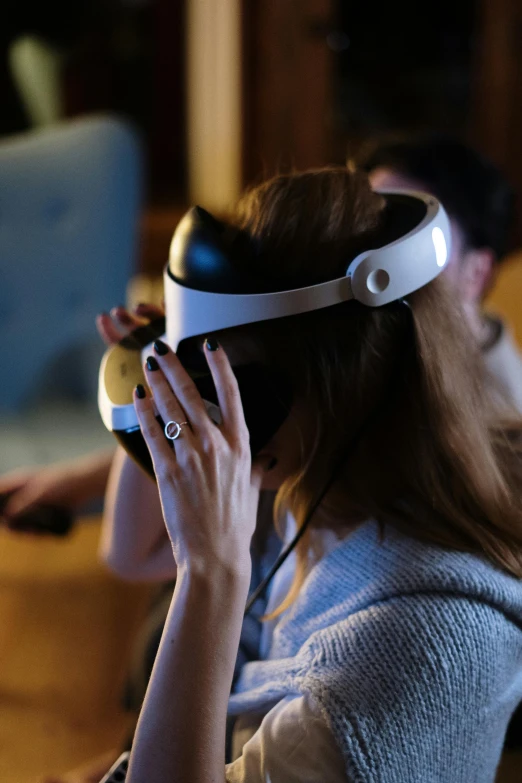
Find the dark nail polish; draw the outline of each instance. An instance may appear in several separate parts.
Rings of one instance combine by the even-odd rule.
[[[273,458],[269,463],[266,469],[267,471],[271,471],[277,465],[278,461],[276,458]]]
[[[146,364],[149,371],[155,371],[159,369],[159,366],[157,361],[153,356],[149,356],[146,361]]]
[[[169,347],[161,340],[159,339],[154,342],[154,348],[158,355],[163,356],[167,354],[169,350]]]
[[[215,351],[219,349],[219,345],[218,341],[214,338],[207,338],[205,341],[206,348],[211,352]]]
[[[145,398],[146,394],[144,386],[142,384],[138,384],[136,387],[136,394],[139,399],[141,399]]]

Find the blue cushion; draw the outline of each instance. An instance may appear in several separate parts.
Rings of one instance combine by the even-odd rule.
[[[32,400],[49,381],[54,387],[81,386],[81,373],[90,389],[95,389],[97,353],[91,347],[97,342],[94,320],[97,313],[124,302],[126,285],[135,268],[137,249],[137,233],[142,184],[140,143],[134,130],[118,118],[92,116],[4,139],[0,143],[0,353],[3,369],[0,391],[0,411],[19,409]]]

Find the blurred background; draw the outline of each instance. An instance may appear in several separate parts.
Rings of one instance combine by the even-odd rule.
[[[344,162],[373,134],[442,129],[472,144],[503,168],[519,197],[522,192],[522,3],[516,0],[441,0],[431,9],[411,0],[348,2],[341,0],[56,0],[2,0],[0,14],[0,347],[4,364],[0,389],[0,471],[73,457],[114,443],[99,420],[96,404],[97,369],[103,348],[94,328],[95,315],[116,305],[161,300],[161,275],[175,223],[190,204],[196,203],[224,215],[244,186],[278,171]],[[127,717],[119,699],[131,642],[150,595],[145,588],[121,584],[97,564],[98,508],[88,508],[90,522],[64,541],[22,539],[0,530],[0,779],[5,783],[31,783],[65,771],[118,744],[127,730]],[[522,342],[522,267],[516,247],[522,241],[521,198],[511,250],[489,305],[509,320],[518,340]]]

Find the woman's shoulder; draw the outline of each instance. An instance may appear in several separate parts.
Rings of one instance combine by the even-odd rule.
[[[334,623],[312,633],[302,649],[311,671],[322,669],[329,670],[334,678],[347,677],[360,681],[368,677],[373,681],[400,678],[422,672],[422,679],[435,678],[440,684],[458,672],[460,677],[465,669],[471,672],[478,667],[483,674],[497,670],[504,658],[517,664],[522,650],[522,624],[498,607],[472,597],[428,592],[394,596],[359,609]]]
[[[430,596],[462,597],[489,604],[522,622],[522,580],[510,575],[479,555],[449,549],[411,537],[389,527],[383,528],[373,522],[367,522],[342,541],[313,568],[295,605],[294,616],[312,612],[320,606],[331,611],[336,605],[340,609],[339,618],[396,597],[423,596],[428,600]]]
[[[318,633],[327,639],[337,626],[336,633],[362,631],[375,625],[383,631],[402,622],[401,615],[411,614],[410,625],[417,616],[416,624],[422,625],[426,616],[439,627],[456,623],[461,615],[466,615],[470,630],[475,623],[483,625],[486,613],[491,621],[508,622],[522,628],[522,581],[510,576],[478,556],[449,550],[409,538],[394,530],[381,531],[375,523],[367,523],[343,541],[312,569],[295,603],[281,620],[274,634],[272,658],[293,655]],[[485,609],[494,610],[491,615]]]

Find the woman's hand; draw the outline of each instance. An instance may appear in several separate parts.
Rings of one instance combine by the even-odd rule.
[[[117,343],[122,339],[130,334],[136,329],[147,324],[151,321],[164,315],[164,311],[155,305],[147,304],[139,304],[135,309],[134,313],[130,313],[126,308],[120,306],[112,308],[111,313],[102,313],[97,316],[96,321],[98,332],[103,341],[109,346]]]
[[[140,425],[151,454],[160,492],[163,513],[178,569],[174,595],[134,739],[127,778],[130,783],[161,783],[174,780],[178,783],[202,783],[225,780],[226,714],[250,577],[250,543],[254,527],[263,465],[252,465],[248,435],[236,379],[223,349],[213,340],[206,341],[204,351],[216,388],[223,423],[218,427],[211,421],[197,388],[176,357],[163,343],[155,341],[155,356],[148,358],[145,373],[158,412],[164,422],[176,422],[183,427],[172,448],[155,416],[151,396],[138,386],[134,400]]]
[[[162,783],[167,780],[182,783],[206,783],[225,779],[226,714],[250,577],[250,543],[255,524],[263,464],[252,465],[249,443],[237,382],[224,351],[214,339],[206,341],[204,351],[216,388],[223,423],[218,427],[211,421],[198,390],[174,353],[158,340],[154,345],[155,355],[147,360],[145,372],[157,411],[165,423],[176,422],[182,426],[179,437],[170,444],[155,416],[151,396],[142,386],[136,389],[135,404],[142,432],[151,454],[158,482],[164,518],[178,567],[176,587],[134,739],[127,777],[129,783]]]
[[[3,509],[2,514],[8,523],[18,515],[25,513],[35,506],[40,505],[51,505],[73,509],[80,503],[81,480],[76,474],[73,466],[60,464],[43,467],[20,469],[6,474],[0,478],[0,494],[8,498]]]
[[[174,353],[159,341],[155,342],[155,356],[148,359],[145,368],[146,377],[158,412],[164,422],[176,422],[182,425],[181,433],[171,446],[155,416],[151,398],[141,386],[135,391],[135,405],[141,428],[151,454],[158,483],[164,517],[178,567],[194,573],[208,572],[214,567],[248,576],[250,572],[249,547],[255,524],[262,470],[262,465],[252,466],[248,432],[245,422],[237,382],[224,351],[214,339],[205,342],[204,352],[215,383],[223,422],[218,428],[210,418],[198,390]]]

